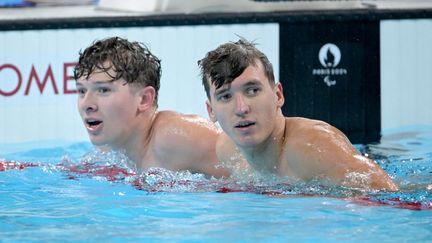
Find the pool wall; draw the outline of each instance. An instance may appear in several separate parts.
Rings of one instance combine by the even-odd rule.
[[[385,20],[381,21],[381,104],[382,115],[381,116],[382,128],[396,128],[402,126],[417,124],[432,124],[432,95],[430,95],[432,87],[432,19],[411,19],[409,20]]]
[[[159,102],[160,110],[168,109],[188,113],[194,113],[207,117],[204,103],[206,98],[199,76],[199,70],[196,63],[209,50],[224,42],[236,40],[238,35],[257,42],[261,50],[266,53],[274,66],[276,79],[280,79],[280,61],[281,45],[280,40],[281,22],[290,24],[314,22],[378,22],[379,37],[378,66],[379,76],[373,78],[380,90],[374,99],[378,98],[375,105],[379,113],[377,118],[378,124],[374,127],[379,135],[381,129],[417,124],[432,124],[432,111],[429,107],[432,98],[429,94],[432,84],[431,70],[432,56],[432,11],[409,12],[404,14],[357,12],[326,12],[320,17],[310,14],[287,12],[279,14],[209,15],[170,16],[122,18],[116,17],[102,18],[85,18],[35,21],[26,19],[13,23],[8,20],[0,20],[0,144],[47,140],[87,141],[87,136],[77,112],[75,82],[71,77],[74,64],[78,56],[78,52],[97,39],[115,35],[142,42],[161,58],[163,70]],[[366,93],[371,87],[361,84]],[[312,58],[319,62],[318,52]],[[366,42],[362,44],[366,47],[371,43]],[[366,113],[362,119],[369,119]],[[362,142],[361,138],[354,142]],[[362,100],[369,100],[367,96]]]

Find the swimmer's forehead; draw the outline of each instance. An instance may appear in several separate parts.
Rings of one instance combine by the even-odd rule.
[[[88,76],[84,75],[77,80],[77,83],[89,82],[100,83],[111,83],[115,81],[117,81],[112,78],[115,77],[115,72],[111,74],[112,73],[108,74],[106,71],[98,70]]]
[[[109,62],[104,62],[101,67],[102,68],[96,68],[92,71],[90,75],[85,74],[80,77],[77,81],[79,83],[84,81],[88,81],[101,83],[106,82],[112,82],[117,81],[113,79],[115,78],[117,74],[115,70],[112,67],[111,63]]]

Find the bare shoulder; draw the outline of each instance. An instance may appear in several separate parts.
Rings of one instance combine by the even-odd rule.
[[[301,178],[306,179],[311,179],[321,175],[328,174],[328,172],[335,168],[336,164],[340,161],[348,161],[354,155],[358,153],[344,134],[334,127],[322,121],[304,118],[286,118],[285,153],[286,158],[289,163],[289,167],[292,172]],[[339,171],[338,174],[343,174],[343,171]],[[345,168],[340,169],[345,171]]]
[[[167,149],[175,150],[176,149],[182,149],[182,147],[196,146],[197,150],[201,146],[206,146],[210,143],[215,144],[217,137],[220,132],[218,128],[209,120],[196,115],[188,115],[172,111],[163,111],[157,113],[153,123],[152,136],[158,146]]]
[[[334,128],[334,127],[327,123],[321,120],[312,119],[300,117],[286,117],[285,119],[287,127],[289,127],[297,130],[298,129],[302,129],[302,131],[307,130],[311,130],[318,129],[316,130],[328,129],[329,127]]]
[[[199,172],[216,176],[217,177],[230,175],[234,171],[236,167],[229,166],[220,159],[219,155],[224,153],[218,153],[218,145],[222,145],[222,150],[235,148],[234,144],[231,141],[214,123],[209,120],[199,116],[193,115],[182,115],[179,124],[185,136],[182,135],[180,139],[181,146],[178,148],[184,151],[188,151],[186,156],[188,161],[195,161],[195,163],[191,163],[189,167]],[[233,147],[229,147],[230,141]]]
[[[157,113],[153,123],[152,136],[152,149],[154,154],[158,161],[162,161],[166,164],[171,164],[170,168],[175,167],[181,169],[187,169],[195,172],[199,172],[209,174],[217,174],[217,172],[213,172],[214,165],[217,161],[215,150],[215,145],[219,135],[219,131],[211,121],[195,115],[187,115],[172,111],[163,111]]]
[[[297,117],[293,117],[291,118],[286,118],[286,123],[287,135],[288,137],[287,142],[294,142],[294,144],[302,144],[310,142],[311,143],[322,143],[326,144],[331,143],[336,143],[341,146],[344,143],[351,144],[346,136],[340,130],[333,126],[323,121],[319,120]]]
[[[286,118],[286,142],[285,146],[286,152],[286,157],[290,164],[290,169],[294,170],[299,177],[304,179],[321,178],[326,178],[338,184],[357,187],[370,188],[374,189],[397,190],[397,186],[392,181],[390,177],[374,162],[360,154],[351,143],[347,137],[338,129],[325,122],[321,121],[303,118]],[[364,181],[352,176],[360,174],[365,176],[360,178],[369,178]]]
[[[201,117],[197,115],[193,115],[183,114],[178,112],[172,111],[162,111],[157,113],[155,120],[155,124],[158,128],[163,130],[168,129],[176,128],[181,129],[198,129],[201,131],[207,130],[211,132],[216,132],[216,133],[220,132],[218,128],[208,119]]]
[[[337,128],[323,121],[304,118],[286,118],[286,128],[285,149],[291,158],[296,157],[301,163],[310,162],[312,167],[320,168],[323,164],[319,166],[316,164],[325,161],[329,162],[336,158],[345,159],[348,157],[359,154],[346,136]]]

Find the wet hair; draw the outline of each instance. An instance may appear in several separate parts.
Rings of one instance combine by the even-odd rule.
[[[265,54],[264,54],[255,47],[255,43],[250,42],[243,38],[241,38],[236,42],[229,42],[221,45],[214,50],[207,53],[204,59],[198,61],[198,64],[201,68],[202,82],[208,98],[210,101],[210,82],[215,85],[216,90],[226,84],[230,84],[235,79],[242,74],[247,67],[251,65],[257,65],[257,60],[262,63],[266,77],[268,78],[271,85],[275,84],[273,69],[272,65]]]
[[[91,46],[87,47],[84,51],[79,53],[79,60],[74,70],[74,78],[77,80],[82,77],[88,78],[96,69],[101,70],[107,73],[112,78],[111,82],[122,78],[126,81],[125,85],[130,83],[139,87],[153,86],[156,92],[154,104],[157,106],[158,91],[160,87],[161,70],[160,59],[153,55],[144,44],[137,42],[131,42],[126,39],[118,37],[113,37],[95,41]],[[110,75],[109,70],[115,71],[115,76]],[[109,66],[105,66],[108,62]]]

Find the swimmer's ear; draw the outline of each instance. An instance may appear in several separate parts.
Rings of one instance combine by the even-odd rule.
[[[216,115],[215,115],[212,107],[210,101],[207,100],[206,103],[207,110],[209,117],[212,122],[216,122],[217,120]]]
[[[277,105],[280,109],[283,106],[284,102],[283,88],[281,83],[279,81],[275,86],[275,92],[276,96],[275,94],[276,102]]]
[[[143,88],[141,88],[138,92],[138,97],[139,101],[138,110],[141,111],[145,111],[155,106],[154,101],[155,103],[156,92],[153,86],[147,86]]]

